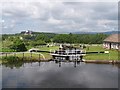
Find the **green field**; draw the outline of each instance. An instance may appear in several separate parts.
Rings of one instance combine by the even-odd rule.
[[[1,52],[11,52],[15,51],[9,48],[9,46],[13,43],[11,41],[5,40],[6,41],[1,41],[0,44],[0,48],[1,46],[0,51]]]
[[[109,51],[109,53],[107,54],[103,53],[99,54],[87,54],[84,58],[84,59],[89,60],[120,60],[118,57],[118,55],[119,51],[115,50],[111,50],[105,49],[102,48],[102,45],[98,45],[100,46],[89,46],[89,49],[87,46],[86,50],[85,48],[86,52],[90,52],[99,51],[97,52],[102,51]]]
[[[87,52],[93,52],[98,51],[96,52],[105,51],[109,51],[109,54],[105,53],[107,54],[103,53],[93,54],[86,54],[86,56],[84,56],[85,61],[86,60],[120,60],[120,59],[118,59],[118,51],[116,50],[110,50],[104,49],[103,50],[102,45],[98,45],[94,46],[91,45],[91,46],[88,47],[88,45],[84,50]],[[39,54],[40,54],[40,59],[43,59],[47,60],[52,58],[53,57],[49,54],[51,53],[42,52],[40,53],[36,54],[37,53],[32,53],[32,57],[31,58],[31,53],[25,53],[24,55],[27,60],[32,60],[30,59],[35,60],[39,60]],[[60,49],[59,48],[59,46],[55,46],[49,47],[43,46],[45,47],[41,47],[38,49],[45,51],[52,51]],[[21,54],[16,54],[16,57],[18,57],[22,58],[23,56],[22,52]],[[14,56],[14,54],[9,54],[9,56]]]
[[[19,57],[17,58],[22,59],[23,57],[23,55],[25,60],[26,59],[28,61],[32,61],[30,60],[35,61],[39,61],[40,60],[47,61],[53,58],[52,57],[50,54],[50,53],[43,52],[37,53],[31,53],[29,52],[23,54],[25,55],[22,54],[24,53],[19,53],[19,51],[17,54],[11,53],[13,54],[9,54],[8,53],[7,58],[4,58],[7,56],[4,54],[1,59],[4,61],[7,61],[5,59],[10,59],[14,57]],[[46,46],[38,48],[43,51],[51,51],[58,50],[59,46],[47,47]],[[11,58],[9,58],[9,57],[10,57]],[[1,61],[1,60],[0,59],[0,61]]]
[[[42,50],[45,51],[52,51],[60,49],[59,48],[59,46],[55,46],[47,47],[46,46],[38,48],[42,51]]]
[[[49,53],[45,53],[44,52],[40,53],[23,53],[25,54],[21,53],[13,54],[8,54],[7,57],[11,56],[16,57],[23,58],[23,57],[27,59],[28,60],[32,60],[30,59],[34,60],[38,60],[41,59],[42,60],[46,60],[51,59],[51,55]],[[3,55],[2,58],[6,57],[6,55]]]

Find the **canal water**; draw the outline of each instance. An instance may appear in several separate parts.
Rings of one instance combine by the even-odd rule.
[[[79,63],[75,62],[63,62],[59,63],[52,61],[48,62],[39,62],[27,63],[19,64],[15,66],[11,65],[2,65],[2,88],[118,88],[118,69],[120,69],[116,66],[111,65],[107,64],[87,64],[83,62]]]

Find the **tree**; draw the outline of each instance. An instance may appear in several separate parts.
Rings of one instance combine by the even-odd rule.
[[[90,44],[101,44],[103,41],[107,36],[108,35],[100,33],[98,34],[74,34],[70,33],[68,34],[56,34],[58,35],[54,36],[53,41],[59,43],[77,43]]]
[[[36,35],[38,36],[34,39],[37,40],[41,40],[47,42],[45,43],[50,42],[50,40],[47,36],[43,34],[38,34],[40,35]]]
[[[18,52],[25,51],[27,51],[27,49],[25,45],[22,40],[18,39],[16,39],[10,47],[12,49],[13,49]]]
[[[34,47],[34,46],[45,45],[46,45],[45,41],[39,40],[35,41],[30,41],[30,45]]]

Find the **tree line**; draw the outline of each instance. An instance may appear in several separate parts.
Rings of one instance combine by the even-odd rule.
[[[94,34],[73,34],[69,33],[71,34],[60,34],[56,35],[53,39],[54,42],[61,43],[77,43],[90,44],[102,44],[104,39],[109,35],[107,35],[102,33]]]
[[[35,33],[32,35],[27,35],[19,34],[15,34],[11,35],[7,34],[2,35],[2,40],[3,42],[10,41],[12,42],[11,45],[7,46],[11,49],[14,49],[16,51],[26,51],[29,47],[33,47],[41,45],[46,45],[48,43],[68,43],[73,44],[71,43],[76,44],[76,43],[83,44],[102,44],[104,39],[109,35],[101,33],[95,34],[71,34],[73,33],[66,34],[62,34],[46,33]]]

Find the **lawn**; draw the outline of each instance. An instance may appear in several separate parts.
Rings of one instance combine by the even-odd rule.
[[[0,52],[13,52],[15,51],[9,48],[9,46],[13,43],[11,41],[5,40],[0,42],[0,45],[1,49],[0,47]]]
[[[89,46],[89,49],[87,46],[86,50],[85,48],[86,52],[90,52],[99,51],[97,52],[102,51],[109,51],[109,53],[93,54],[88,54],[83,58],[87,60],[120,60],[120,59],[118,59],[118,55],[119,51],[115,50],[111,50],[105,49],[101,46],[103,45],[99,45],[97,46]]]
[[[84,50],[86,50],[88,52],[100,51],[104,51],[105,50],[102,46],[101,44],[96,45],[95,43],[95,45],[91,45],[86,47]]]
[[[8,53],[7,57],[11,56],[15,57],[14,56],[16,57],[23,58],[23,56],[24,56],[24,57],[28,62],[29,60],[38,61],[39,59],[42,60],[48,60],[52,59],[52,55],[51,57],[50,53],[42,52],[38,53],[34,53],[33,51],[33,53],[27,52],[28,53],[24,53],[25,54],[23,55],[23,53],[20,53],[14,54],[15,53],[9,54]],[[53,51],[58,49],[60,47],[58,46],[48,47],[44,46],[46,47],[41,47],[38,49],[45,51]],[[3,55],[3,58],[6,57],[6,55]],[[40,55],[40,56],[39,57],[39,55]]]
[[[116,50],[108,50],[103,48],[101,44],[92,44],[94,45],[90,45],[90,46],[85,48],[84,50],[86,50],[86,52],[92,52],[99,51],[97,52],[104,51],[109,51],[109,54],[105,53],[97,54],[87,54],[84,58],[84,59],[89,60],[118,60],[118,51]],[[40,50],[49,51],[51,50],[52,51],[60,49],[59,48],[59,46],[55,46],[51,47],[43,47],[39,48]],[[45,55],[48,59],[50,56],[50,54],[46,53],[42,53],[45,54]]]
[[[86,54],[86,56],[84,56],[85,61],[86,60],[120,60],[120,59],[118,59],[118,51],[116,50],[110,50],[104,49],[103,50],[102,45],[92,45],[94,46],[90,45],[88,48],[88,46],[83,50],[86,50],[86,52],[93,52],[98,51],[96,52],[105,51],[109,51],[109,53],[105,53],[91,54]],[[26,59],[27,57],[27,60],[32,60],[30,59],[35,60],[39,60],[39,54],[40,54],[40,59],[44,59],[47,60],[52,58],[53,57],[49,54],[51,53],[41,52],[39,53],[37,55],[36,53],[32,53],[32,57],[31,58],[31,53],[25,53],[24,55]],[[41,47],[38,49],[45,51],[52,51],[60,49],[59,48],[59,46],[48,47],[44,46],[45,47]],[[21,52],[20,54],[16,54],[16,56],[22,58],[23,56],[23,55]],[[15,54],[12,54],[8,56],[12,56]]]
[[[59,48],[59,46],[49,46],[51,47],[43,46],[45,47],[41,47],[38,49],[45,51],[52,51],[60,49]]]
[[[51,55],[49,53],[45,53],[44,52],[40,53],[26,53],[22,54],[24,53],[20,53],[14,54],[15,53],[11,54],[8,54],[7,57],[11,56],[16,57],[23,58],[23,57],[27,59],[28,60],[40,60],[38,59],[43,60],[47,60],[51,59]],[[3,58],[7,56],[5,55],[4,55]]]

